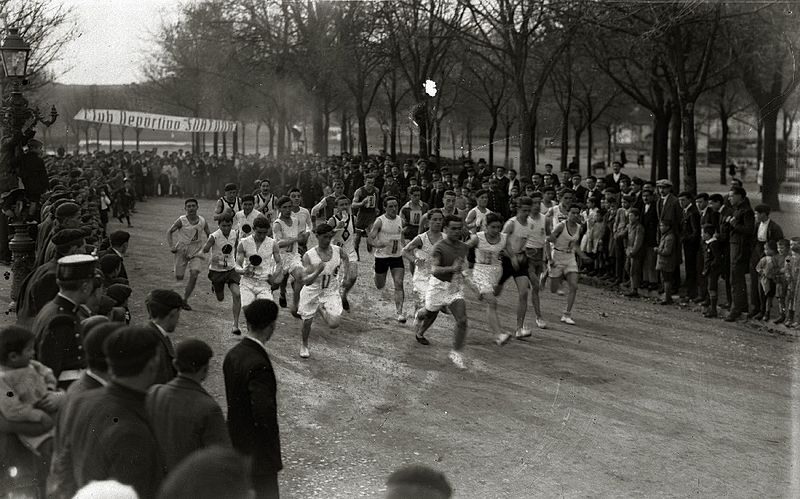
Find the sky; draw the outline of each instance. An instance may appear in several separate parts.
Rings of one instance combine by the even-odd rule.
[[[51,66],[58,82],[66,84],[124,84],[143,80],[141,68],[147,56],[154,49],[153,36],[163,20],[175,20],[178,16],[180,2],[176,0],[55,0],[72,8],[79,35],[75,40],[65,45],[58,61]]]

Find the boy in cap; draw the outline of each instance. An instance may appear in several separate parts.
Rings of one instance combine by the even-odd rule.
[[[166,470],[170,471],[185,458],[197,450],[213,445],[230,446],[230,440],[221,408],[202,386],[203,381],[208,377],[209,361],[213,355],[212,349],[204,341],[191,338],[178,343],[173,364],[179,374],[166,384],[153,386],[148,392],[146,404],[148,414],[164,456]]]
[[[192,310],[188,301],[196,285],[197,277],[205,265],[205,258],[202,250],[210,233],[208,225],[204,218],[197,214],[199,204],[195,198],[190,198],[185,201],[185,209],[186,213],[176,220],[167,233],[167,243],[175,257],[175,265],[174,269],[176,280],[183,281],[187,267],[190,275],[186,285],[183,300],[183,310]],[[178,232],[178,243],[173,243],[173,236],[174,232]]]
[[[159,384],[166,383],[177,375],[173,363],[175,355],[174,345],[168,335],[175,331],[179,320],[183,302],[179,294],[171,290],[155,289],[149,293],[145,300],[150,320],[148,324],[149,329],[158,340],[159,359],[157,363],[154,383]]]
[[[119,230],[110,234],[109,239],[110,247],[97,256],[101,257],[107,254],[116,254],[122,261],[120,270],[118,277],[129,279],[124,264],[124,258],[129,247],[130,235],[127,231]]]
[[[239,319],[241,306],[240,283],[240,276],[236,271],[236,250],[239,243],[239,232],[232,229],[233,221],[229,213],[224,213],[218,218],[219,229],[210,235],[203,248],[203,253],[211,252],[209,266],[208,277],[212,284],[212,289],[218,301],[223,301],[226,286],[230,289],[232,297],[232,308],[234,324],[233,334],[237,335],[241,334],[239,327]]]
[[[128,286],[124,284],[113,284],[107,288],[105,294],[114,301],[114,306],[113,308],[118,310],[112,310],[113,317],[118,317],[126,324],[130,324],[131,320],[131,315],[128,306],[128,300],[132,293],[132,289]]]

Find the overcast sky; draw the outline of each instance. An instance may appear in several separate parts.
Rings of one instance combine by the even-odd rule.
[[[142,80],[141,66],[147,55],[153,49],[152,36],[164,18],[169,20],[177,18],[180,1],[176,0],[56,0],[73,9],[80,36],[64,47],[60,61],[53,65],[57,82],[72,84],[122,84]]]

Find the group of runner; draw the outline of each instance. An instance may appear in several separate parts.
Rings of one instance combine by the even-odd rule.
[[[274,300],[274,291],[279,291],[279,304],[303,321],[300,357],[310,358],[308,342],[314,318],[318,313],[331,329],[339,326],[343,312],[351,309],[347,294],[357,282],[361,240],[366,237],[367,252],[374,252],[374,287],[383,291],[391,274],[397,323],[406,324],[404,281],[407,262],[411,272],[416,305],[413,317],[416,341],[423,345],[431,344],[424,335],[442,311],[455,319],[454,343],[448,357],[458,368],[466,368],[463,351],[468,325],[464,290],[472,289],[487,306],[488,322],[499,346],[512,339],[532,336],[525,324],[529,296],[538,328],[547,328],[540,306],[539,291],[549,277],[552,291],[561,293],[562,280],[568,284],[567,305],[560,321],[574,326],[571,314],[577,289],[578,271],[576,256],[586,259],[579,247],[580,207],[561,204],[543,213],[541,194],[518,198],[516,214],[507,220],[487,209],[488,193],[479,190],[476,196],[477,205],[466,213],[455,208],[455,193],[445,192],[442,208],[430,209],[420,198],[420,188],[410,187],[407,202],[402,206],[395,196],[381,196],[370,174],[350,199],[343,193],[341,183],[334,182],[331,192],[310,210],[301,206],[300,189],[292,188],[287,197],[272,194],[270,180],[263,180],[257,193],[240,197],[236,184],[225,185],[225,194],[217,201],[213,217],[219,228],[212,233],[206,220],[198,214],[197,199],[185,200],[185,214],[178,218],[167,233],[167,242],[175,256],[175,277],[182,281],[189,270],[183,307],[191,311],[189,301],[200,273],[208,266],[208,276],[217,299],[223,302],[226,286],[232,295],[233,334],[240,334],[240,309],[259,298]],[[512,277],[518,290],[516,329],[513,334],[504,330],[497,314],[498,299],[506,282]],[[287,288],[291,279],[292,301],[287,300]]]

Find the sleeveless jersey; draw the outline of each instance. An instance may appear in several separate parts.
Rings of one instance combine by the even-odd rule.
[[[224,236],[221,229],[219,229],[210,235],[214,238],[214,243],[211,248],[211,257],[208,269],[219,272],[231,270],[235,267],[235,261],[236,249],[238,242],[238,232],[232,229],[227,237]],[[226,254],[223,250],[228,245],[230,245],[230,251]]]
[[[556,203],[548,212],[548,216],[552,217],[555,222],[554,225],[558,223],[564,222],[567,218],[567,213],[562,210],[560,205]]]
[[[219,200],[222,203],[223,209],[228,208],[235,213],[241,210],[241,198],[237,196],[237,198],[232,202],[228,202],[223,195]]]
[[[263,194],[259,193],[254,196],[255,200],[254,209],[257,210],[267,216],[274,218],[274,215],[277,211],[276,203],[276,199],[275,195],[269,194],[266,198]]]
[[[370,194],[364,187],[360,187],[355,193],[354,198],[358,198],[358,202],[365,201],[364,205],[359,209],[360,214],[362,211],[367,214],[377,213],[378,193],[377,189],[375,187]]]
[[[206,225],[206,221],[202,216],[198,216],[198,222],[194,224],[191,223],[186,215],[182,215],[179,219],[181,222],[181,229],[178,230],[178,244],[179,248],[183,248],[189,256],[199,252],[206,242],[206,238],[204,229]]]
[[[486,230],[486,217],[491,211],[487,208],[485,213],[482,213],[476,206],[471,209],[467,215],[468,219],[471,213],[475,213],[475,219],[473,223],[476,225],[475,232],[481,232]]]
[[[245,215],[243,210],[237,211],[234,217],[233,229],[237,230],[241,229],[246,225],[252,229],[253,223],[257,217],[262,213],[255,209],[250,212],[250,215]],[[245,234],[251,231],[243,231],[244,235]]]
[[[260,246],[257,246],[253,236],[249,236],[241,239],[242,248],[244,252],[245,261],[244,266],[249,265],[249,257],[257,254],[262,258],[262,262],[258,267],[253,267],[255,279],[264,280],[275,271],[276,264],[273,256],[274,246],[277,242],[269,236],[265,237]]]
[[[385,247],[376,248],[375,254],[375,258],[382,258],[397,257],[401,256],[402,248],[402,222],[398,215],[391,221],[386,215],[382,215],[377,219],[381,220],[381,229],[378,235],[378,241],[388,243]]]
[[[338,273],[341,262],[341,256],[338,247],[331,246],[332,250],[331,258],[325,265],[324,269],[313,283],[305,285],[304,289],[308,288],[312,292],[338,293],[339,285]],[[315,247],[307,252],[311,266],[316,266],[323,261],[319,254],[318,247]]]
[[[530,249],[543,249],[545,245],[547,235],[545,225],[546,221],[546,217],[540,214],[537,220],[529,216],[528,221],[528,226],[530,230],[526,241],[525,248]]]
[[[279,239],[292,239],[298,237],[300,231],[297,217],[292,214],[292,225],[288,226],[282,219],[278,218],[273,225],[273,232],[276,237],[276,241],[279,242]],[[290,246],[280,247],[280,254],[293,253],[298,253],[298,245],[296,241]]]
[[[335,215],[332,218],[337,225],[341,222],[345,223],[342,228],[334,228],[334,235],[332,240],[332,244],[342,247],[348,255],[355,253],[354,241],[353,237],[355,233],[354,222],[354,217],[348,213],[344,212],[345,218],[340,218]]]
[[[406,216],[409,226],[418,227],[420,223],[423,213],[423,208],[421,202],[419,207],[412,207],[410,200],[403,206],[401,210]]]
[[[425,261],[427,263],[431,256],[434,243],[430,239],[429,233],[427,231],[419,235],[422,244],[422,248],[417,248],[415,252],[415,256],[421,260]]]
[[[507,234],[501,233],[498,243],[493,244],[488,242],[485,232],[481,231],[476,234],[478,240],[478,244],[475,248],[475,263],[483,265],[500,266],[500,252],[504,249],[506,244]]]
[[[580,231],[578,227],[574,234],[569,234],[568,225],[565,221],[557,225],[564,227],[556,239],[553,247],[555,250],[563,252],[574,252],[576,247]],[[558,226],[556,226],[555,231]]]
[[[528,220],[526,224],[521,224],[516,216],[507,221],[513,223],[513,232],[509,234],[512,250],[517,253],[523,252],[531,231],[530,220]]]

